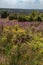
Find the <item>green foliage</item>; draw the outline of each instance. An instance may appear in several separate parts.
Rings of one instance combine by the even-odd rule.
[[[42,21],[41,17],[38,16],[35,20],[36,21]]]
[[[17,14],[9,14],[9,20],[14,20],[15,19],[16,21],[17,17]]]
[[[22,21],[26,22],[24,21],[31,21],[29,22],[34,21],[41,21],[39,22],[43,21],[43,13],[38,12],[40,11],[35,11],[33,10],[31,14],[27,15],[23,14],[25,15],[21,14],[23,15],[11,13],[8,14],[8,12],[4,11],[1,12],[1,18],[7,18],[7,15],[9,20],[15,20],[13,19],[20,21],[21,22]],[[9,15],[9,16],[8,17],[8,15]]]
[[[18,21],[26,21],[26,20],[25,16],[21,15],[19,16],[18,17]]]
[[[37,11],[31,11],[33,12],[29,15],[23,15],[17,14],[19,15],[15,14],[9,14],[9,21],[10,20],[15,20],[13,19],[20,21],[43,21],[43,14],[42,16],[43,12],[42,14]],[[6,18],[8,15],[8,13],[5,11],[4,10],[1,14],[1,18]]]
[[[30,22],[33,21],[33,17],[31,15],[29,20]]]
[[[37,11],[32,11],[32,13],[31,14],[27,16],[28,15],[19,15],[17,19],[19,21],[31,21],[29,22],[34,21],[42,21],[42,19],[39,12]]]
[[[8,14],[6,11],[3,11],[1,15],[1,18],[7,18]]]
[[[14,20],[14,16],[13,15],[9,15],[9,20]]]
[[[18,16],[17,14],[14,14],[14,19],[16,20]]]

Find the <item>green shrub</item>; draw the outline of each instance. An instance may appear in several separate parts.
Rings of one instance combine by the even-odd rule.
[[[23,16],[18,16],[18,21],[26,21],[26,20],[25,16],[21,15]]]
[[[29,21],[32,22],[33,21],[33,17],[31,16],[30,15]]]
[[[36,19],[36,21],[42,21],[41,17],[38,16]]]
[[[8,14],[8,12],[4,11],[3,11],[1,15],[1,18],[7,18]]]
[[[9,20],[14,20],[14,16],[13,15],[9,15]]]
[[[17,19],[17,15],[15,14],[9,14],[9,20],[14,20],[15,19],[16,20]]]
[[[30,16],[25,16],[25,21],[30,21]]]
[[[16,14],[14,14],[14,19],[16,20],[18,15]]]

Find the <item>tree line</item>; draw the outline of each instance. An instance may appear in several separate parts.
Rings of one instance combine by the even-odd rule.
[[[9,13],[6,11],[2,11],[4,12],[1,12],[0,18],[7,18],[7,16],[9,20],[13,20],[22,21],[30,21],[28,22],[37,21],[43,21],[43,13],[41,13],[38,11],[31,11],[33,12],[27,15],[23,14],[21,14]]]

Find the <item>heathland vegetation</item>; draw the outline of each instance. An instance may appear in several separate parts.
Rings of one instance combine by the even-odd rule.
[[[36,11],[33,11],[31,14],[27,15],[13,14],[12,14],[5,12],[1,13],[1,17],[0,18],[1,18],[0,23],[0,65],[43,65],[43,21],[42,23],[43,19],[43,13],[40,13]],[[3,18],[7,18],[11,21],[7,21],[6,19],[6,23],[4,20],[2,21]],[[11,20],[16,20],[12,22]],[[35,22],[32,22],[33,21]]]

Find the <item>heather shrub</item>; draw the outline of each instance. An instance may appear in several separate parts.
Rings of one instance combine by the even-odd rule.
[[[43,54],[42,56],[43,52],[42,48],[43,49],[42,47],[42,43],[38,40],[41,39],[37,36],[38,37],[36,42],[35,40],[36,36],[34,36],[34,40],[31,40],[29,43],[29,41],[25,43],[25,42],[22,44],[20,44],[20,42],[16,44],[17,46],[16,47],[14,46],[16,49],[12,50],[16,52],[12,55],[11,59],[11,63],[9,64],[14,65],[12,64],[21,65],[26,64],[29,65],[27,64],[33,65],[31,64],[37,65],[38,63],[38,65],[43,63],[42,60],[41,61]]]
[[[3,26],[3,24],[1,28],[0,26],[1,30],[1,31],[3,35],[0,36],[0,64],[5,65],[43,65],[43,38],[42,34],[43,36],[42,32],[35,32],[31,30],[33,29],[28,27],[28,29],[21,28],[17,25],[13,26],[8,27],[10,26],[5,27],[5,28],[7,31],[5,32],[3,28],[4,28]],[[31,25],[32,25],[32,24],[31,23]],[[34,25],[35,25],[35,24],[34,23]],[[7,29],[8,29],[9,30],[7,30]]]
[[[20,43],[25,43],[29,41],[30,39],[31,41],[31,37],[28,33],[24,32],[20,32],[16,33],[16,34],[13,40],[14,45],[15,44],[19,43],[22,44]]]

